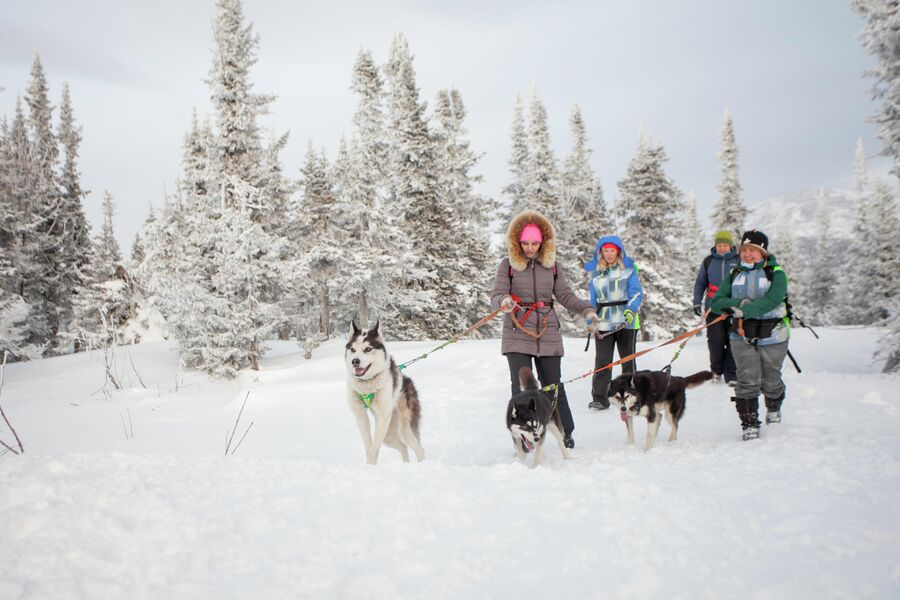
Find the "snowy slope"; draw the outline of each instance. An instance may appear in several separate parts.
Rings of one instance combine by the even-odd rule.
[[[294,344],[274,342],[261,372],[236,383],[211,382],[198,373],[178,374],[176,356],[166,342],[145,343],[118,353],[116,371],[128,388],[106,400],[99,393],[103,370],[99,356],[82,354],[7,366],[0,402],[26,445],[25,456],[0,456],[0,598],[499,598],[524,597],[597,598],[847,597],[896,598],[900,593],[900,448],[897,377],[883,376],[872,360],[874,329],[825,329],[819,342],[799,330],[791,346],[805,372],[800,376],[787,366],[788,397],[783,424],[766,428],[759,442],[740,442],[738,421],[725,387],[708,384],[691,391],[678,442],[667,444],[668,426],[663,424],[657,448],[643,452],[644,421],[637,422],[638,448],[625,446],[625,428],[614,413],[588,413],[588,378],[569,385],[578,442],[569,463],[551,446],[544,467],[532,470],[516,462],[503,424],[509,383],[497,340],[464,341],[408,368],[422,395],[425,463],[402,464],[395,450],[383,449],[379,467],[366,467],[359,437],[345,404],[340,341],[327,343],[312,360],[303,360]],[[705,367],[705,340],[695,337],[675,365],[675,374],[688,374]],[[592,368],[581,339],[568,340],[564,374],[571,378]],[[249,396],[238,434],[254,423],[237,454],[224,458],[225,439],[248,390]],[[393,343],[393,354],[403,361],[436,344]],[[673,355],[670,347],[645,356],[641,367],[660,368]],[[0,439],[9,442],[12,435],[0,426]]]

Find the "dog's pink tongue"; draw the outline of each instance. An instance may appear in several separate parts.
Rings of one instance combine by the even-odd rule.
[[[620,417],[622,421],[627,423],[627,413],[624,411],[620,411]]]

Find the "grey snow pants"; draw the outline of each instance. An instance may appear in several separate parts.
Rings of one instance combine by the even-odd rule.
[[[774,399],[783,397],[785,389],[781,376],[782,365],[788,350],[788,342],[762,346],[748,344],[743,338],[737,340],[732,336],[731,341],[731,348],[737,368],[737,383],[735,389],[735,396],[739,398],[758,398],[760,390],[766,398]]]

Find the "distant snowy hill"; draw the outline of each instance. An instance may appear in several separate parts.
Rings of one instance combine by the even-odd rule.
[[[777,239],[778,227],[785,221],[790,224],[796,247],[804,256],[814,251],[818,233],[817,215],[820,195],[820,189],[793,192],[770,198],[750,207],[746,224],[748,228],[760,229],[769,235],[773,251],[777,254],[778,248]],[[854,223],[857,215],[858,195],[855,190],[837,189],[825,189],[826,204],[829,215],[829,238],[835,241],[850,240]]]

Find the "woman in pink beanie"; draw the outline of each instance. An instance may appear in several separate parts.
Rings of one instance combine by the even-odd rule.
[[[515,326],[510,317],[504,318],[501,348],[501,353],[507,357],[510,373],[512,395],[520,392],[519,371],[522,367],[535,368],[542,387],[561,382],[561,359],[564,353],[562,337],[554,303],[558,302],[571,312],[581,313],[590,332],[596,328],[597,316],[591,304],[575,295],[565,277],[556,267],[556,238],[554,228],[548,219],[539,212],[526,210],[513,217],[507,231],[508,256],[499,263],[491,296],[491,309],[504,308],[508,314],[516,308],[518,321],[533,334],[527,334]],[[565,444],[569,449],[575,446],[572,436],[574,424],[564,387],[559,385],[557,407],[563,424]],[[546,330],[542,326],[546,318]]]

